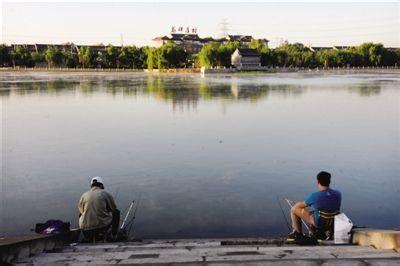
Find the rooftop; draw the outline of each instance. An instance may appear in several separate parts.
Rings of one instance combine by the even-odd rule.
[[[254,57],[258,57],[262,55],[255,49],[245,48],[237,48],[237,49],[242,56]]]
[[[209,42],[214,41],[219,42],[230,41],[249,42],[254,39],[251,35],[227,35],[226,37],[220,38],[216,38],[208,37],[202,38],[197,34],[174,33],[171,33],[171,37],[165,36],[160,36],[153,39],[153,41],[180,40],[194,40],[204,42]],[[264,38],[262,39],[257,39],[263,42],[268,42],[268,40]]]

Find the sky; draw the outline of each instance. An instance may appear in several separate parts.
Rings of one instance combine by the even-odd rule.
[[[382,2],[320,2],[316,1],[300,2],[233,2],[225,1],[217,3],[211,2],[166,2],[128,2],[84,1],[64,2],[6,1],[1,2],[2,43],[59,43],[72,42],[78,44],[96,44],[153,45],[153,37],[169,35],[172,26],[196,27],[200,37],[221,37],[221,22],[226,21],[227,33],[252,35],[256,38],[265,38],[270,40],[270,46],[274,47],[286,40],[290,42],[299,42],[313,46],[356,45],[367,41],[383,43],[386,47],[400,47],[400,1]]]

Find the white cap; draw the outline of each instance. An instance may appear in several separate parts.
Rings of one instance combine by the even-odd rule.
[[[102,178],[98,176],[94,177],[91,179],[91,184],[92,186],[94,182],[100,183],[104,185]]]

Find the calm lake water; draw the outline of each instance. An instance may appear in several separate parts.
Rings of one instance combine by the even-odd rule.
[[[2,125],[1,235],[18,235],[28,233],[35,223],[57,218],[77,224],[77,203],[81,194],[89,189],[89,180],[96,175],[103,176],[107,190],[115,196],[120,209],[124,211],[132,200],[141,198],[135,228],[135,236],[143,238],[234,237],[245,236],[280,236],[288,231],[277,201],[277,196],[300,200],[316,189],[315,175],[321,170],[327,170],[333,174],[332,186],[343,192],[343,210],[356,225],[387,228],[400,227],[400,73],[321,74],[265,74],[210,75],[202,78],[199,74],[177,74],[149,75],[141,73],[80,74],[4,73],[0,75],[0,89]]]

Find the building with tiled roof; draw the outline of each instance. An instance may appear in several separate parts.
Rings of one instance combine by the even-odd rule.
[[[231,64],[237,68],[240,69],[255,69],[261,67],[261,54],[256,49],[244,48],[237,48],[231,56]]]
[[[154,38],[155,46],[159,47],[171,40],[175,44],[184,47],[187,52],[191,53],[195,53],[199,52],[204,45],[210,42],[215,42],[224,43],[228,41],[235,41],[240,42],[242,47],[248,47],[249,43],[255,38],[249,35],[228,35],[222,38],[217,38],[208,37],[202,38],[197,34],[175,33],[171,33],[171,37],[166,36],[162,36]],[[268,44],[268,39],[258,39],[263,43]]]

